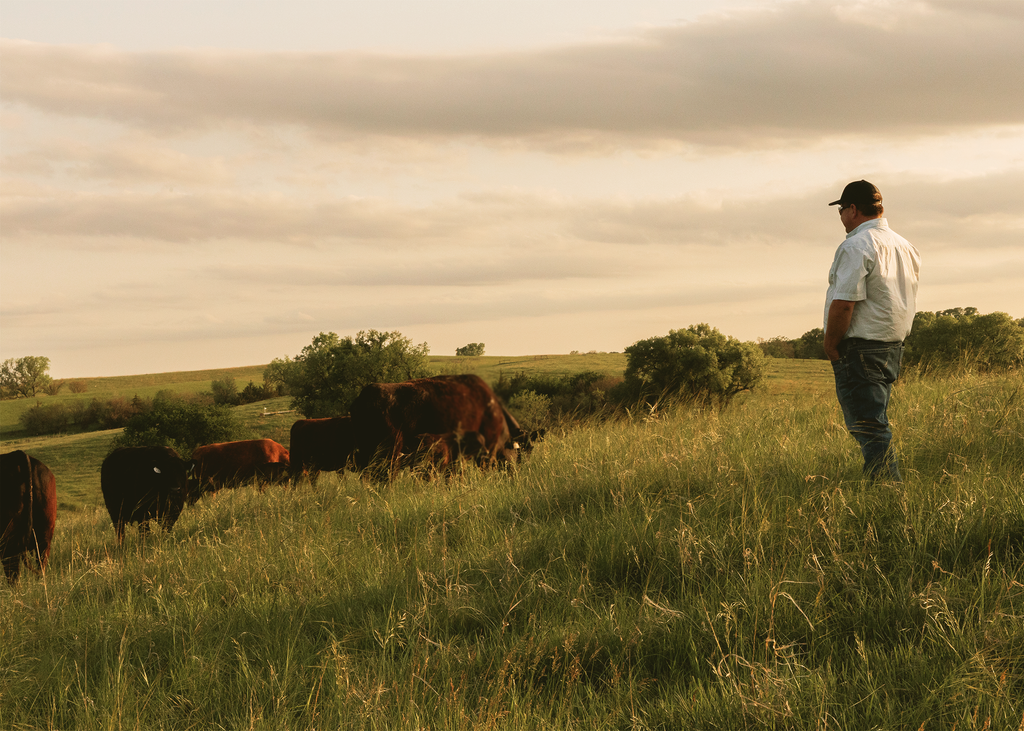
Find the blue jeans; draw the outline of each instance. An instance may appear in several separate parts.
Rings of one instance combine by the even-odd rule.
[[[901,481],[897,458],[890,448],[892,437],[887,415],[892,386],[899,374],[903,350],[903,342],[883,342],[849,338],[842,341],[839,347],[840,358],[832,362],[835,378],[837,394],[847,429],[859,444],[864,457],[864,474],[870,478],[887,477],[896,481]]]

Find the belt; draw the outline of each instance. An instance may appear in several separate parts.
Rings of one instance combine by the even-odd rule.
[[[856,337],[849,337],[844,339],[840,342],[840,346],[845,345],[869,345],[890,347],[893,346],[902,346],[904,341],[882,341],[872,340]]]

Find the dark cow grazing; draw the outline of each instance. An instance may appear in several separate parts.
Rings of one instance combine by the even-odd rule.
[[[390,476],[411,459],[419,443],[418,436],[424,434],[447,434],[457,432],[479,432],[484,441],[485,449],[479,460],[484,467],[494,464],[505,447],[521,430],[490,388],[480,377],[473,375],[440,376],[390,384],[374,383],[364,387],[351,406],[350,413],[354,424],[356,444],[355,463],[360,470],[373,464]]]
[[[499,465],[506,467],[517,464],[528,456],[538,442],[546,433],[546,429],[538,429],[527,432],[521,430],[518,437],[514,441],[510,441],[503,450],[499,451],[497,461]]]
[[[481,433],[474,431],[462,433],[458,431],[444,434],[422,434],[417,437],[417,445],[411,456],[410,465],[426,465],[431,472],[450,476],[463,459],[468,459],[480,464],[482,459],[486,459],[488,455],[486,440]]]
[[[140,534],[149,531],[148,521],[155,518],[168,533],[178,518],[188,498],[187,472],[189,464],[180,458],[176,451],[168,447],[121,447],[109,454],[101,465],[101,488],[106,506],[114,525],[119,542],[123,542],[126,524],[139,523]]]
[[[268,439],[259,439],[220,443],[202,446],[195,449],[192,456],[192,474],[189,481],[189,497],[193,500],[206,493],[215,492],[225,487],[234,487],[248,481],[277,482],[286,480],[290,462],[289,451],[275,441]]]
[[[13,584],[18,581],[22,561],[39,573],[45,572],[55,526],[57,504],[55,476],[44,463],[20,450],[0,455],[0,546],[4,571],[8,580]],[[32,567],[31,557],[36,559],[39,568]]]
[[[338,417],[300,420],[294,423],[290,432],[291,475],[294,480],[305,474],[314,484],[320,472],[338,472],[348,468],[354,448],[354,431],[351,417]]]

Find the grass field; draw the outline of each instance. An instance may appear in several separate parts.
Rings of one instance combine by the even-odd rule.
[[[1024,710],[1024,381],[1020,374],[905,380],[896,390],[891,411],[905,475],[904,484],[862,482],[856,445],[843,429],[825,364],[778,362],[769,387],[720,412],[670,409],[588,424],[549,436],[518,470],[484,473],[472,469],[446,483],[405,475],[383,488],[348,475],[290,489],[226,491],[186,509],[171,535],[130,536],[118,547],[107,514],[86,501],[60,514],[50,569],[43,579],[28,573],[17,588],[0,587],[0,728],[21,729],[424,729],[1022,729]]]

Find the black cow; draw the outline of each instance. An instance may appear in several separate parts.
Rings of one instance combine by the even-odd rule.
[[[178,518],[188,498],[187,489],[188,462],[182,460],[175,450],[168,447],[123,447],[115,450],[105,459],[101,467],[101,486],[105,503],[115,528],[119,542],[123,542],[126,524],[139,523],[140,534],[149,531],[148,520],[155,519],[169,532]]]
[[[298,420],[291,426],[289,448],[291,473],[293,480],[305,474],[314,484],[320,472],[338,472],[348,468],[353,453],[355,440],[352,421],[349,416]]]
[[[0,553],[6,578],[12,583],[18,581],[22,560],[39,573],[45,572],[55,527],[57,505],[55,476],[44,463],[20,450],[16,450],[0,456]],[[35,557],[39,569],[32,566],[30,557]]]

